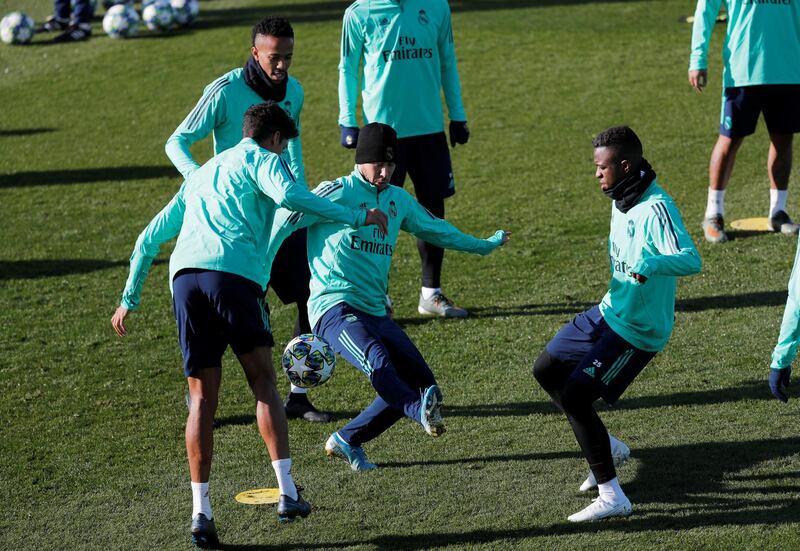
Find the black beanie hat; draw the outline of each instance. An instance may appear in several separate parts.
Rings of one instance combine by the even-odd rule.
[[[362,128],[359,132],[356,150],[355,160],[356,164],[390,162],[396,162],[397,148],[397,135],[395,131],[391,126],[380,123],[370,123]]]

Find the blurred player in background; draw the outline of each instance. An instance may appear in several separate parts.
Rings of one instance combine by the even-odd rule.
[[[43,25],[37,28],[37,32],[59,33],[52,41],[57,43],[72,42],[87,40],[91,35],[91,20],[94,15],[94,11],[90,0],[54,0],[54,14],[48,17]]]
[[[200,166],[189,151],[191,145],[213,133],[215,155],[239,143],[244,112],[251,106],[266,101],[274,101],[287,112],[300,131],[300,116],[304,101],[304,91],[299,82],[288,74],[293,59],[294,31],[287,19],[267,16],[252,28],[251,54],[243,68],[234,69],[210,83],[196,105],[167,141],[165,150],[169,158],[186,179]],[[306,255],[305,232],[298,232],[287,239],[275,260],[270,280],[272,288],[284,304],[296,303],[298,313],[293,335],[311,332],[307,314],[308,284],[310,276]],[[332,416],[328,413],[318,411],[309,400],[305,389],[292,385],[285,406],[287,415],[315,422],[328,422]],[[299,135],[290,141],[284,155],[294,176],[301,185],[306,185],[301,143]]]
[[[590,474],[579,490],[599,489],[599,497],[584,509],[568,517],[570,522],[582,522],[632,514],[631,503],[620,487],[615,468],[625,462],[630,454],[629,447],[609,434],[592,405],[598,398],[612,405],[655,355],[666,346],[673,327],[677,277],[699,273],[701,260],[672,199],[656,182],[656,174],[642,155],[642,143],[629,127],[613,127],[599,134],[593,141],[596,173],[602,193],[613,200],[608,250],[611,273],[609,289],[599,305],[579,314],[556,334],[534,364],[533,375],[567,417],[590,468]]]
[[[745,137],[754,133],[759,116],[763,113],[770,140],[767,164],[770,185],[769,226],[772,231],[796,235],[800,226],[792,221],[786,211],[789,179],[792,166],[792,150],[793,134],[800,131],[800,22],[800,1],[754,1],[725,0],[728,22],[723,48],[723,91],[718,139],[712,151],[709,167],[709,192],[703,227],[706,240],[715,243],[727,241],[724,225],[724,195],[732,173],[737,152]],[[707,84],[708,46],[722,0],[699,0],[695,11],[688,78],[691,86],[700,93]]]
[[[449,130],[451,146],[468,143],[469,135],[456,62],[450,10],[446,0],[357,0],[346,10],[343,21],[339,70],[339,121],[342,146],[355,149],[359,136],[356,108],[358,91],[361,90],[364,123],[379,122],[389,125],[396,130],[400,142],[391,183],[402,187],[407,172],[413,182],[417,201],[440,219],[445,217],[444,199],[456,193],[452,165],[444,130],[443,113],[440,95],[443,89],[450,119]],[[442,248],[418,239],[417,244],[422,266],[422,286],[417,311],[424,315],[462,318],[468,315],[467,311],[454,305],[441,291],[441,274],[444,252]],[[363,80],[359,89],[359,67],[363,63]]]

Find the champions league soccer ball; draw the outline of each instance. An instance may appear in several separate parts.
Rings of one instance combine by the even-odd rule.
[[[125,38],[133,36],[138,32],[139,20],[139,15],[133,7],[127,4],[119,4],[111,7],[104,16],[102,25],[105,32],[112,38]]]
[[[180,26],[184,27],[191,26],[196,19],[199,12],[199,4],[197,0],[171,0],[171,5],[174,11],[175,22]]]
[[[168,0],[156,0],[145,7],[142,14],[142,19],[149,30],[162,32],[169,30],[172,26],[174,22],[174,11]]]
[[[34,20],[22,12],[13,12],[3,17],[0,23],[0,40],[7,44],[24,44],[30,42],[34,33]]]
[[[325,340],[312,334],[303,334],[290,341],[284,351],[281,362],[284,371],[292,384],[304,388],[316,387],[326,382],[331,376],[335,367],[335,357],[333,351]]]

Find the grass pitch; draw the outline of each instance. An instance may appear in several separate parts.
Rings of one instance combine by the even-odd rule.
[[[693,10],[691,1],[452,0],[453,20],[471,141],[452,152],[459,192],[448,203],[448,218],[463,229],[484,236],[501,227],[515,232],[510,246],[484,259],[450,252],[445,263],[446,292],[476,315],[464,321],[425,320],[416,315],[419,263],[412,238],[401,238],[390,283],[398,317],[437,373],[446,398],[447,435],[435,441],[405,421],[366,448],[381,469],[361,475],[323,457],[324,439],[370,401],[374,393],[362,375],[342,361],[330,383],[313,393],[314,403],[338,416],[328,425],[289,423],[296,476],[316,510],[308,520],[280,526],[272,508],[240,505],[233,497],[243,490],[276,484],[255,426],[253,402],[234,357],[226,357],[212,478],[212,501],[222,540],[231,549],[565,549],[609,547],[628,549],[798,548],[800,453],[797,395],[786,407],[770,398],[766,383],[769,356],[777,337],[796,241],[779,235],[740,233],[726,246],[707,246],[699,229],[706,198],[708,155],[717,133],[722,26],[717,27],[711,49],[710,86],[697,97],[685,82],[691,27],[676,21]],[[245,61],[251,24],[267,13],[285,14],[298,35],[292,73],[306,86],[303,141],[308,179],[313,182],[349,173],[353,154],[338,145],[336,86],[340,21],[346,2],[272,2],[210,0],[201,2],[201,20],[192,31],[120,41],[106,38],[96,23],[94,38],[81,45],[0,47],[0,419],[0,549],[186,549],[191,499],[183,441],[184,385],[168,293],[166,251],[153,269],[127,339],[117,339],[108,323],[125,281],[129,254],[138,233],[181,183],[162,150],[164,142],[212,79]],[[576,489],[587,472],[568,426],[530,376],[531,363],[564,321],[601,299],[608,281],[606,241],[610,205],[594,183],[590,139],[599,129],[625,122],[637,130],[662,184],[675,198],[704,259],[703,274],[681,281],[674,336],[616,406],[601,411],[609,429],[632,446],[633,459],[619,474],[634,507],[633,517],[591,525],[569,525],[565,517],[589,503]],[[766,134],[763,127],[741,149],[728,196],[728,220],[767,214]],[[279,347],[289,340],[295,309],[270,299]],[[40,21],[53,7],[46,0],[0,0],[0,13],[22,8]],[[796,169],[789,212],[799,217]],[[195,148],[198,159],[210,156],[210,143]]]

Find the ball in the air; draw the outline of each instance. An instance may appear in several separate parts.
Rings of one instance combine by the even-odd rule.
[[[320,337],[312,334],[302,334],[290,341],[284,351],[281,363],[284,371],[292,384],[304,388],[316,387],[326,382],[331,376],[335,367],[335,356],[333,351],[326,341]]]

